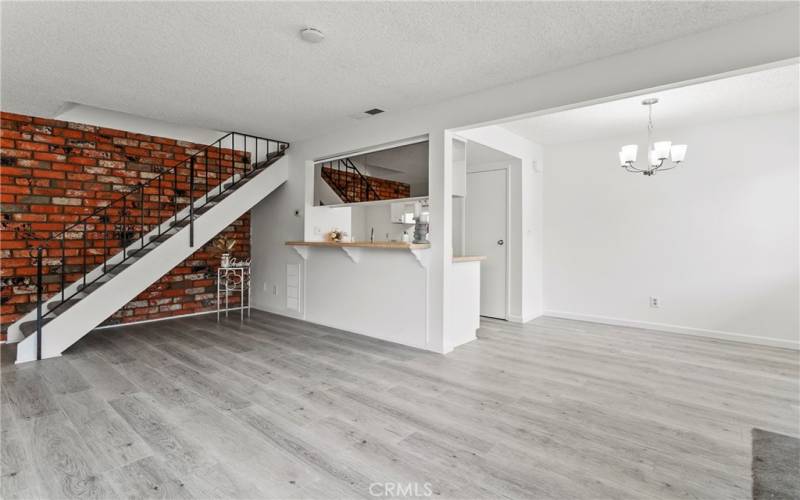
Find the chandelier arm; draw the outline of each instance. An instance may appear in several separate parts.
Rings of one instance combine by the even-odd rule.
[[[659,171],[666,171],[671,170],[677,167],[679,165],[673,163],[672,166],[665,168],[659,168]]]
[[[645,172],[646,170],[639,169],[631,165],[626,165],[625,167],[628,172],[639,173]]]

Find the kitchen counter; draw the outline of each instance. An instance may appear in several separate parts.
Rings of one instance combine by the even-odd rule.
[[[308,321],[417,348],[447,352],[460,345],[474,340],[479,326],[481,262],[486,256],[453,256],[451,298],[455,323],[448,332],[443,332],[442,345],[432,348],[429,327],[428,303],[430,280],[429,267],[431,256],[430,243],[419,244],[391,241],[370,242],[286,241],[285,245],[295,251],[302,259],[297,297],[302,298],[309,312],[303,317]]]

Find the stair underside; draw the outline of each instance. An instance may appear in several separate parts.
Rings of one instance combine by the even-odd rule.
[[[79,294],[64,301],[49,302],[43,310],[42,326],[48,323],[71,308],[87,296],[97,290],[116,275],[134,264],[142,257],[176,234],[190,223],[189,219],[187,217],[180,219],[167,221],[170,227],[160,235],[150,236],[144,246],[139,248],[134,247],[127,251],[127,257],[124,261],[113,266],[107,264],[107,269],[105,273],[93,281],[78,286]],[[223,193],[219,193],[219,186],[215,186],[208,193],[208,198],[204,195],[198,200],[208,200],[194,210],[194,216],[198,217],[205,213],[250,181],[261,171],[282,157],[283,153],[278,154],[271,154],[270,158],[256,164],[254,169],[249,171],[247,176],[234,182],[228,180],[222,184]],[[33,320],[21,323],[19,329],[26,338],[37,330],[37,322]]]

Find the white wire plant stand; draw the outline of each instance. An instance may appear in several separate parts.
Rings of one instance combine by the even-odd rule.
[[[245,310],[247,313],[247,317],[250,318],[250,307],[251,297],[250,276],[251,260],[239,260],[235,258],[231,258],[227,266],[218,268],[217,277],[217,320],[219,321],[223,312],[227,319],[229,312],[238,310],[240,313],[240,319],[244,320]],[[230,307],[230,296],[238,294],[240,298],[238,306]]]

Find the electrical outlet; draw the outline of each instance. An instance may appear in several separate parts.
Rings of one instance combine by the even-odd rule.
[[[277,296],[278,294],[278,289],[277,285],[273,285],[273,291],[272,289],[273,295]]]
[[[650,297],[649,302],[650,307],[653,308],[659,308],[660,306],[660,301],[658,297]]]
[[[263,291],[266,292],[267,292],[267,284],[265,281],[263,284]]]

